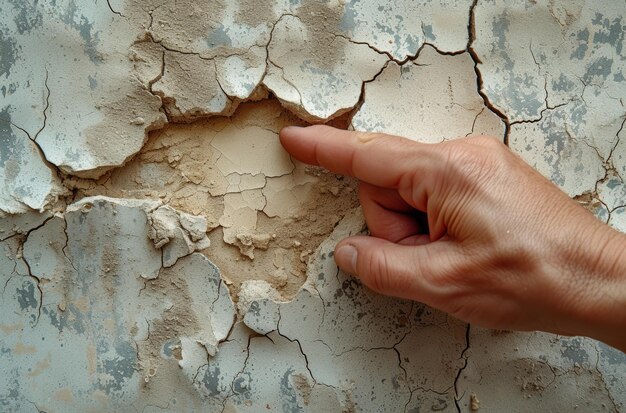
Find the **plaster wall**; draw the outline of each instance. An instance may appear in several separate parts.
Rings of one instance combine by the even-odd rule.
[[[370,0],[55,0],[1,0],[0,11],[0,412],[175,412],[344,411],[348,412],[585,411],[626,412],[626,355],[591,339],[479,329],[420,304],[378,296],[336,268],[332,256],[334,244],[346,235],[366,232],[353,180],[300,164],[281,149],[277,133],[284,125],[326,123],[343,128],[399,134],[426,143],[481,134],[495,135],[599,218],[626,232],[626,108],[625,1],[495,0],[374,1]]]

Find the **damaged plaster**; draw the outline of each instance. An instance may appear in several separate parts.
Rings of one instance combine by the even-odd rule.
[[[624,154],[620,140],[625,118],[623,101],[626,96],[625,63],[623,46],[626,5],[622,2],[594,3],[582,1],[559,2],[541,1],[530,4],[524,1],[497,1],[488,7],[482,7],[480,1],[475,12],[475,26],[476,38],[472,45],[479,62],[478,69],[482,75],[484,91],[494,106],[507,115],[511,127],[509,139],[510,146],[526,160],[572,196],[595,191],[596,183],[605,179],[608,171],[615,169],[623,174]],[[535,25],[541,30],[527,30]]]
[[[626,173],[624,43],[624,2],[547,1],[445,1],[295,0],[261,1],[67,0],[48,2],[7,0],[0,5],[0,304],[0,411],[117,411],[121,412],[394,411],[626,411],[626,356],[591,339],[485,330],[462,323],[421,304],[378,296],[336,268],[331,251],[343,236],[367,231],[357,203],[357,182],[294,161],[281,147],[277,135],[282,126],[329,122],[338,127],[398,134],[427,143],[480,134],[495,135],[602,220],[626,232]]]

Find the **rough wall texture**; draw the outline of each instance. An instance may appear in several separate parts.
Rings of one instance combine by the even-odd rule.
[[[479,133],[495,135],[607,223],[626,232],[626,140],[622,139],[626,114],[626,53],[623,49],[626,5],[625,1],[507,0],[449,1],[293,0],[148,0],[4,0],[0,2],[0,300],[0,412],[84,412],[433,411],[626,411],[626,355],[590,339],[484,330],[464,324],[420,304],[380,297],[337,269],[332,258],[333,245],[343,236],[365,231],[355,195],[355,182],[293,161],[281,148],[276,135],[283,125],[328,122],[337,126],[394,133],[430,143]]]

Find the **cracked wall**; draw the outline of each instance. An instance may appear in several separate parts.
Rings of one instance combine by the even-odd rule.
[[[0,5],[0,269],[2,319],[0,323],[0,411],[130,411],[372,411],[626,411],[626,356],[596,341],[543,334],[484,330],[462,323],[420,304],[378,296],[335,268],[332,246],[343,236],[366,231],[358,206],[354,181],[294,162],[281,148],[276,134],[284,125],[316,123],[399,134],[425,143],[484,133],[501,137],[511,148],[604,221],[626,232],[626,144],[622,137],[626,120],[623,40],[626,5],[618,1],[388,1],[353,0],[201,1],[128,0],[47,2],[7,0]]]

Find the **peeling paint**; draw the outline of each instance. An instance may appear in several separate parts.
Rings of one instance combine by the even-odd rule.
[[[591,339],[485,330],[464,324],[421,304],[378,296],[335,267],[332,248],[341,237],[366,231],[356,197],[357,182],[293,161],[280,146],[277,132],[285,125],[329,122],[339,127],[403,135],[425,143],[481,134],[498,136],[527,161],[611,226],[626,232],[626,166],[624,62],[624,4],[550,0],[406,1],[339,0],[219,1],[58,0],[51,2],[6,0],[0,7],[0,306],[3,316],[0,326],[0,411],[199,411],[378,412],[543,410],[626,411],[626,356]]]

